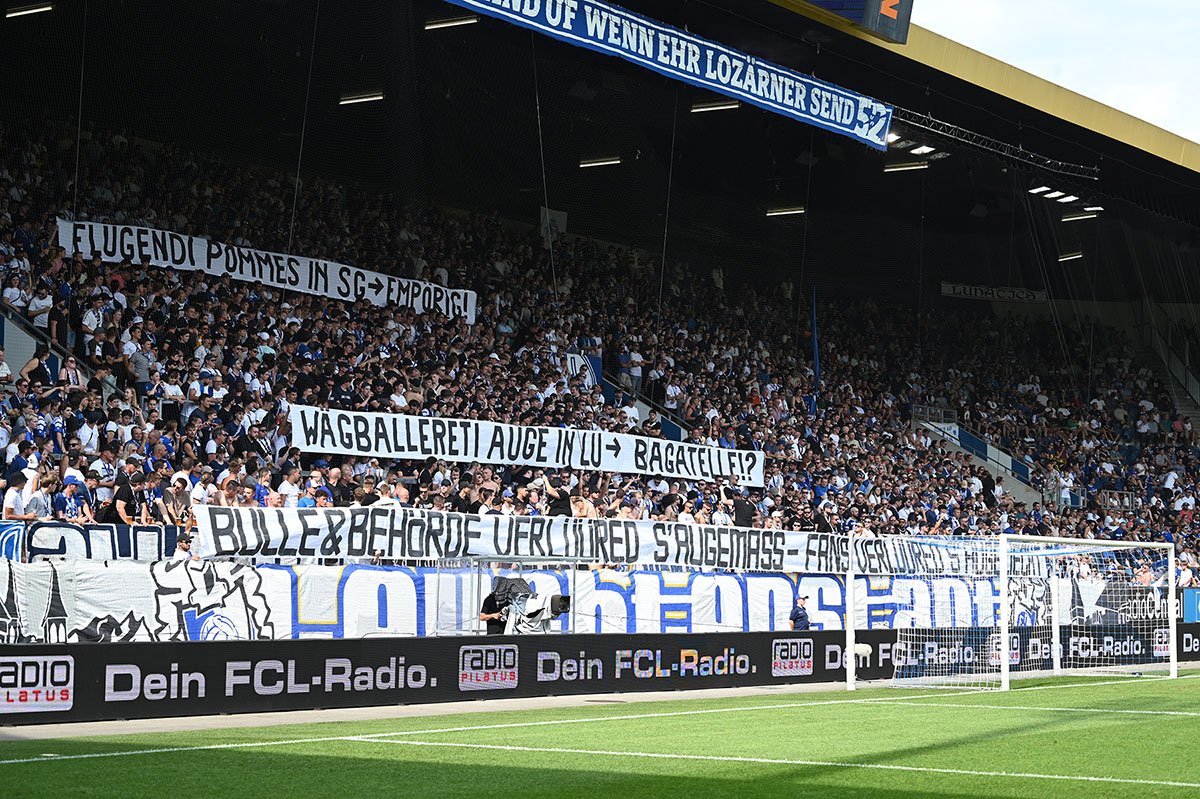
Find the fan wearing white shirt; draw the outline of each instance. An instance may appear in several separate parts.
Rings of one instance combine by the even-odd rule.
[[[24,489],[28,480],[23,472],[19,471],[8,477],[9,487],[3,498],[3,518],[8,521],[36,521],[36,513],[26,513],[26,506],[27,502]]]
[[[35,295],[29,302],[27,311],[35,326],[40,329],[44,330],[48,328],[48,311],[53,305],[53,300],[50,296],[48,288],[45,284],[39,284]]]
[[[300,476],[300,470],[294,466],[289,469],[279,487],[278,492],[284,499],[284,507],[289,508],[293,508],[298,507],[298,503],[301,492],[298,486]]]
[[[255,425],[260,425],[264,419],[268,418],[268,412],[260,406],[256,400],[250,402],[245,411],[246,415],[243,421],[243,428],[249,431],[249,427]]]
[[[94,420],[89,419],[86,423],[79,428],[78,433],[80,440],[80,448],[85,454],[94,455],[98,452],[101,444],[100,435],[100,429]]]
[[[112,500],[114,496],[114,490],[117,473],[117,467],[115,461],[115,451],[107,447],[97,459],[91,463],[90,470],[96,473],[99,478],[99,486],[95,492],[95,504],[98,505]]]
[[[213,469],[208,466],[204,466],[200,481],[193,486],[191,493],[192,505],[207,505],[212,503],[218,490],[216,485],[213,481]]]

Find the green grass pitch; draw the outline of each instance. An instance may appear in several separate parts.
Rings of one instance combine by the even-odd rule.
[[[904,691],[886,688],[719,699],[591,704],[575,708],[456,714],[447,716],[0,743],[0,782],[4,796],[235,797],[251,796],[576,797],[734,796],[739,797],[972,797],[1200,797],[1200,673],[1174,681],[1151,679],[1040,682],[1009,692]]]

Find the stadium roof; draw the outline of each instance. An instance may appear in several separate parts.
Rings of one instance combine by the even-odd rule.
[[[933,32],[915,25],[911,26],[906,45],[894,45],[867,33],[841,17],[800,0],[770,0],[775,4],[812,18],[840,31],[921,64],[1052,115],[1196,172],[1200,172],[1200,145],[1135,117],[1055,84]]]
[[[150,143],[173,141],[292,173],[298,166],[306,183],[318,174],[383,192],[536,225],[542,204],[569,213],[568,231],[632,245],[670,261],[738,265],[739,276],[786,274],[850,292],[938,292],[938,280],[1047,288],[1057,297],[1080,292],[1103,299],[1200,297],[1200,180],[1190,146],[1172,159],[1146,149],[1154,128],[921,30],[911,32],[909,48],[885,47],[836,19],[828,23],[765,0],[622,0],[626,8],[896,106],[900,138],[888,153],[754,107],[694,115],[690,107],[716,97],[623,61],[488,18],[467,26],[425,30],[426,23],[463,10],[437,0],[377,1],[317,6],[316,0],[211,0],[201,11],[175,4],[117,4],[83,15],[83,5],[67,4],[23,20],[11,43],[10,120],[28,119],[36,130],[72,133],[80,110],[84,125],[123,129]],[[910,157],[917,143],[937,148],[926,171],[889,174],[884,165]],[[1112,117],[1108,127],[1068,119],[1056,97],[1075,98],[1082,113]],[[85,150],[80,177],[120,176],[120,165],[91,161]],[[1043,184],[1079,197],[1074,208],[1028,191]],[[383,101],[341,106],[344,94],[382,89]],[[1106,208],[1100,218],[1080,224],[1062,218],[1092,205]],[[617,166],[580,169],[582,160],[620,156]],[[42,41],[60,42],[61,58],[41,59]],[[767,210],[800,206],[809,213],[767,217]],[[1083,251],[1087,259],[1060,264],[1059,254]],[[275,190],[286,204],[298,195],[292,185]],[[1075,176],[1055,171],[1062,164],[1079,166]],[[946,125],[937,131],[920,127],[929,119]],[[1121,124],[1146,139],[1122,135]]]

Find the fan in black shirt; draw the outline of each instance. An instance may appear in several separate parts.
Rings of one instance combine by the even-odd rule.
[[[354,499],[354,487],[339,481],[338,484],[329,486],[332,494],[335,506],[342,507],[347,507],[353,503]]]
[[[751,527],[755,526],[758,509],[753,503],[737,495],[733,500],[733,522],[736,527]]]
[[[563,484],[562,478],[556,476],[550,478],[546,483],[546,495],[548,500],[547,511],[547,516],[572,516],[572,511],[568,489]]]

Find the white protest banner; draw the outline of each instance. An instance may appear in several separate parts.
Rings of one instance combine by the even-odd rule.
[[[369,557],[380,551],[385,559],[453,559],[479,556],[491,558],[556,557],[599,564],[649,564],[686,566],[698,569],[733,569],[781,572],[802,562],[804,534],[772,530],[615,519],[461,514],[378,504],[369,507],[284,509],[196,506],[197,533],[193,551],[201,557],[283,557],[304,560]]]
[[[398,459],[423,459],[430,456],[453,462],[523,465],[615,472],[704,481],[737,476],[744,486],[764,486],[764,458],[762,452],[719,448],[610,432],[551,427],[521,426],[475,420],[416,416],[292,406],[292,444],[305,452],[346,454]]]
[[[371,557],[379,551],[388,560],[488,558],[549,558],[628,566],[679,566],[695,570],[731,570],[845,574],[851,540],[856,554],[856,573],[861,575],[987,577],[1000,573],[995,538],[902,537],[854,538],[839,534],[639,520],[533,516],[482,515],[417,509],[389,503],[356,508],[273,509],[197,506],[195,553],[201,557],[294,558],[298,561]],[[1031,559],[1024,576],[1041,576],[1044,559]],[[1069,546],[1061,554],[1072,555]]]
[[[81,252],[86,259],[98,255],[107,261],[126,260],[139,264],[145,260],[157,267],[203,272],[213,275],[227,275],[236,280],[262,283],[266,286],[350,302],[367,301],[377,306],[410,308],[419,313],[438,312],[450,318],[464,318],[469,325],[475,322],[477,297],[473,291],[446,288],[432,283],[386,275],[352,266],[301,256],[266,252],[151,228],[114,224],[70,221],[58,219],[58,242],[68,253]]]
[[[1008,287],[993,287],[941,282],[941,295],[951,297],[990,301],[1044,303],[1048,301],[1047,291]]]

